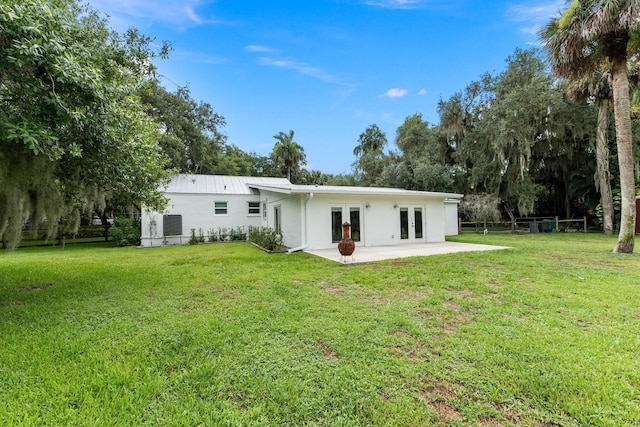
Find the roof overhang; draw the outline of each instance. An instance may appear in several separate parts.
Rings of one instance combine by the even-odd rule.
[[[312,193],[317,194],[367,196],[393,196],[447,199],[458,200],[462,198],[462,194],[438,192],[432,192],[408,190],[393,188],[371,187],[330,186],[315,185],[262,185],[248,184],[250,188],[278,193],[287,194],[308,194]]]

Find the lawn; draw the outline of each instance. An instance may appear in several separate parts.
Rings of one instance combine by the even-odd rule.
[[[640,426],[640,256],[611,254],[616,238],[575,232],[532,235],[459,235],[452,240],[510,246],[509,250],[443,255],[345,266],[304,254],[267,254],[246,243],[236,243],[142,249],[112,247],[106,244],[0,251],[0,425],[183,426],[208,425],[409,426],[434,425],[469,426]]]

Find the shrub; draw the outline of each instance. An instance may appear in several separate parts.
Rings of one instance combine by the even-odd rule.
[[[191,234],[190,238],[188,242],[189,244],[193,245],[205,242],[205,238],[201,227],[199,230],[199,232],[197,236],[194,228],[191,229]]]
[[[275,229],[268,227],[249,227],[249,240],[259,246],[267,250],[273,251],[279,249],[282,245],[283,242],[281,234],[276,233]]]
[[[238,227],[232,231],[232,240],[243,240],[241,241],[247,240],[247,232],[245,227],[241,226]]]
[[[140,244],[140,225],[138,221],[127,218],[115,218],[114,225],[110,228],[109,232],[115,244],[120,247],[125,246],[135,246]]]
[[[220,228],[219,226],[218,231],[218,240],[223,242],[226,241],[230,240],[230,231],[226,228]]]

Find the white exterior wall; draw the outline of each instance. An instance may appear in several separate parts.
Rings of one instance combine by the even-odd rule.
[[[294,194],[285,194],[266,191],[262,191],[261,198],[261,204],[267,205],[267,211],[266,220],[264,220],[264,215],[261,225],[266,227],[275,228],[275,208],[280,207],[282,225],[283,241],[284,245],[291,248],[297,247],[302,244],[302,225],[304,222],[304,214],[303,205],[301,201],[305,196]]]
[[[457,234],[457,195],[438,193],[415,192],[393,189],[362,189],[350,187],[295,186],[280,178],[263,178],[185,175],[176,177],[165,194],[169,201],[165,212],[147,212],[143,207],[141,245],[146,246],[187,243],[192,228],[198,236],[200,229],[206,238],[211,230],[216,231],[220,228],[231,229],[254,226],[275,227],[275,209],[279,207],[284,245],[297,249],[320,249],[336,247],[337,242],[332,241],[332,208],[341,209],[343,221],[351,222],[350,209],[357,209],[360,215],[360,240],[355,242],[357,246],[378,246],[425,242],[443,242],[446,235]],[[182,215],[182,236],[164,236],[163,223],[164,215]],[[215,214],[215,202],[227,202],[227,215]],[[259,203],[260,214],[249,214],[249,201]],[[422,236],[419,236],[415,221],[417,211],[422,215]],[[405,237],[401,229],[401,212],[407,211],[407,219]]]
[[[453,236],[459,234],[458,221],[458,206],[460,202],[459,200],[447,200],[444,202],[445,216],[445,236]]]
[[[191,234],[191,229],[195,229],[198,236],[200,228],[206,237],[211,229],[216,231],[220,228],[233,228],[255,226],[261,226],[262,211],[258,215],[248,213],[248,201],[260,202],[260,195],[229,195],[207,194],[186,194],[166,193],[169,201],[165,211],[161,213],[156,211],[148,212],[143,209],[141,221],[141,246],[153,246],[165,244],[176,244],[187,243]],[[182,215],[182,236],[164,236],[163,215]],[[227,202],[227,215],[215,215],[214,202]],[[155,226],[151,223],[155,221]]]
[[[359,207],[361,214],[361,234],[360,242],[356,242],[356,246],[378,246],[420,242],[441,242],[445,240],[443,199],[435,198],[406,198],[382,196],[331,195],[315,194],[308,204],[309,232],[308,249],[323,249],[337,246],[331,237],[331,207],[343,207],[343,221],[349,221],[349,207]],[[414,239],[411,232],[409,239],[401,239],[400,220],[400,208],[409,208],[410,224],[413,217],[413,209],[418,208],[422,210],[423,226],[423,237],[419,239]]]
[[[427,204],[426,219],[427,217],[427,242],[445,242],[445,214],[443,205],[445,200],[441,199],[439,200],[430,200]]]

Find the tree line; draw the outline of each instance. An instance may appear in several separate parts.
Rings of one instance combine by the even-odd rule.
[[[0,7],[0,236],[5,246],[15,246],[25,221],[48,224],[50,235],[75,230],[84,211],[128,210],[143,204],[161,209],[164,199],[158,189],[174,173],[285,176],[294,183],[307,184],[378,186],[463,193],[470,213],[474,203],[492,208],[486,211],[498,215],[502,204],[508,204],[519,216],[555,214],[568,217],[592,214],[598,217],[606,234],[619,224],[620,236],[616,251],[633,252],[633,232],[629,233],[629,220],[635,218],[635,184],[634,169],[638,169],[636,129],[640,127],[637,65],[628,59],[638,53],[638,10],[629,2],[620,2],[612,12],[603,1],[572,1],[562,15],[552,19],[540,34],[546,56],[540,50],[516,50],[501,73],[485,73],[458,92],[438,103],[439,124],[428,123],[418,111],[404,120],[391,142],[375,123],[366,128],[354,143],[352,173],[333,175],[306,169],[306,155],[293,130],[274,135],[274,148],[268,156],[245,152],[227,141],[224,117],[207,103],[194,100],[187,86],[170,91],[161,85],[153,62],[170,54],[171,46],[163,42],[158,49],[151,39],[133,29],[118,35],[95,11],[72,0],[35,0],[21,4],[3,1]]]

